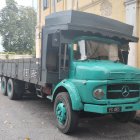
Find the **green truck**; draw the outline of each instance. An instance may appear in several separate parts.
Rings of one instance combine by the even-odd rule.
[[[66,134],[74,131],[77,127],[79,118],[82,113],[101,114],[101,115],[110,114],[117,120],[123,122],[131,121],[135,117],[136,111],[140,109],[140,70],[136,68],[127,65],[129,50],[129,42],[138,42],[138,38],[131,35],[133,32],[133,27],[115,20],[87,13],[76,11],[65,11],[63,12],[58,12],[46,17],[46,23],[42,30],[42,42],[41,59],[35,59],[3,60],[0,61],[1,93],[4,95],[8,95],[9,99],[14,100],[21,99],[23,96],[26,90],[36,93],[38,97],[50,99],[54,104],[54,113],[57,126],[61,132]]]

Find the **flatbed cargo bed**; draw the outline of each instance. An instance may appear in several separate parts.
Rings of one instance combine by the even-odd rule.
[[[32,58],[30,59],[23,59],[7,60],[0,60],[0,75],[4,75],[3,76],[19,80],[32,83],[37,84],[38,84],[40,77],[40,59]]]

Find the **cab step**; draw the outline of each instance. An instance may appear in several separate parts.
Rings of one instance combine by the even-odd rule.
[[[47,99],[51,100],[52,102],[53,97],[54,96],[50,95],[46,97],[48,98]]]
[[[36,93],[37,97],[42,98],[44,98],[43,93],[42,94],[41,89],[36,89]]]

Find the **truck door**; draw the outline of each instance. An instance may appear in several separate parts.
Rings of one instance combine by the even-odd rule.
[[[62,80],[66,78],[68,78],[69,72],[69,67],[70,63],[69,65],[70,55],[68,45],[69,44],[61,44],[59,52],[59,79]]]

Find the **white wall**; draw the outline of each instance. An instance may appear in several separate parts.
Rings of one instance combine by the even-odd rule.
[[[126,4],[125,2],[126,8],[126,23],[127,23],[134,26],[134,30],[133,35],[136,36],[137,36],[136,33],[137,30],[136,27],[137,29],[136,24],[137,20],[136,13],[136,8],[137,10],[136,6],[137,6],[136,0],[126,0]],[[138,44],[134,43],[130,43],[130,49],[128,61],[128,64],[132,66],[137,67],[137,50],[136,45]]]
[[[10,54],[8,55],[4,54],[0,54],[0,59],[8,59],[6,58],[11,59],[22,59],[33,58],[33,56],[31,55],[16,55],[12,54],[14,55]]]
[[[66,1],[67,5],[67,10],[71,10],[72,8],[72,6],[73,0],[68,0]]]

